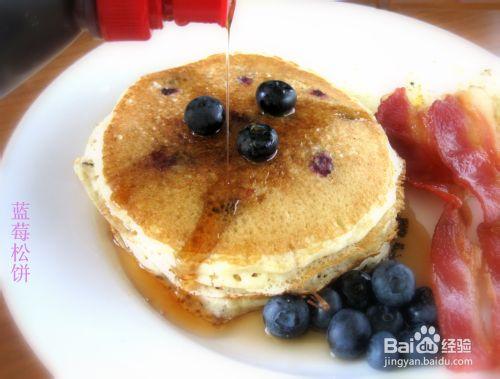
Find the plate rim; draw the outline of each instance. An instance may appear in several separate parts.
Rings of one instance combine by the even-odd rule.
[[[99,53],[108,48],[107,44],[102,44],[84,55],[65,68],[57,77],[46,86],[32,102],[19,121],[7,140],[1,155],[0,170],[0,180],[4,178],[5,173],[5,168],[9,162],[8,158],[18,143],[29,123],[26,121],[31,113],[35,112],[44,97],[49,95],[53,88],[64,80],[65,77],[78,67],[85,64],[87,60],[92,59],[92,55]],[[381,13],[387,15],[392,18],[404,19],[420,28],[423,27],[436,33],[444,34],[451,38],[458,40],[464,45],[481,53],[493,60],[500,62],[500,58],[490,51],[465,38],[447,30],[418,19],[386,10],[374,8],[365,5],[346,3],[332,2],[328,5],[350,9],[354,12],[361,10],[368,13],[377,14]],[[16,291],[12,289],[4,283],[8,279],[0,277],[0,290],[3,294],[5,303],[9,313],[17,329],[29,346],[32,351],[47,369],[52,373],[49,362],[51,360],[41,358],[46,354],[40,351],[38,342],[32,340],[32,336],[28,336],[16,320],[16,314],[20,313],[22,310],[17,307],[13,298]],[[248,368],[258,368],[259,370],[266,371],[274,377],[279,373],[236,361],[229,357],[223,357],[227,360],[230,360]],[[326,0],[316,0],[317,3],[326,3]],[[3,191],[0,191],[1,197],[3,201]]]

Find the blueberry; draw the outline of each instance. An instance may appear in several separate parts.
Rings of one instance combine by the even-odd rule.
[[[270,80],[260,84],[256,92],[256,101],[261,110],[265,113],[277,117],[284,116],[293,112],[296,103],[297,97],[295,90],[288,84],[282,81],[276,80]]]
[[[371,279],[369,274],[365,272],[357,270],[351,270],[342,275],[339,279],[337,283],[338,288],[346,306],[360,310],[366,309],[372,302]]]
[[[311,307],[311,324],[315,329],[324,331],[327,330],[329,324],[331,319],[335,313],[339,311],[342,307],[342,302],[340,297],[338,293],[334,290],[328,287],[319,292],[319,296],[326,302],[327,310],[321,303],[316,306]]]
[[[401,331],[404,325],[403,315],[397,309],[386,306],[382,304],[378,304],[372,306],[368,308],[366,314],[370,322],[373,332],[386,331],[396,335]]]
[[[437,321],[437,312],[436,307],[433,296],[432,290],[428,287],[421,287],[416,290],[413,298],[410,303],[404,310],[405,317],[408,323],[412,325],[423,324],[435,324]]]
[[[324,151],[322,151],[315,154],[312,159],[309,165],[310,169],[322,177],[326,177],[332,172],[333,168],[333,161],[330,154]]]
[[[287,339],[297,337],[305,333],[309,326],[310,319],[309,308],[306,302],[300,297],[292,295],[281,295],[273,297],[268,301],[263,310],[263,316],[267,332],[276,337]]]
[[[179,92],[179,90],[180,89],[176,88],[168,87],[170,88],[164,87],[161,89],[161,93],[166,96],[169,96],[175,94]]]
[[[401,263],[391,260],[379,264],[372,274],[372,289],[378,301],[386,305],[398,307],[407,304],[412,299],[415,292],[415,279],[412,271],[406,266]]]
[[[371,327],[368,319],[362,312],[352,309],[342,309],[333,316],[328,329],[327,336],[331,352],[337,357],[344,359],[353,359],[362,355],[366,350],[369,339],[371,335]]]
[[[193,133],[203,136],[215,135],[223,126],[225,119],[225,111],[221,102],[213,97],[207,96],[201,96],[192,100],[186,107],[184,115],[184,120]]]
[[[379,331],[371,337],[368,345],[367,354],[367,361],[370,366],[375,369],[382,370],[389,370],[398,366],[391,364],[390,360],[395,359],[399,359],[399,354],[397,351],[397,342],[396,338],[392,333],[385,331]],[[386,339],[392,339],[392,344],[390,348],[385,349]],[[392,350],[396,350],[395,352],[391,352]]]
[[[238,134],[237,141],[238,150],[241,155],[252,162],[263,162],[272,159],[276,154],[279,142],[279,138],[276,130],[269,126],[264,124],[253,123],[242,129]]]

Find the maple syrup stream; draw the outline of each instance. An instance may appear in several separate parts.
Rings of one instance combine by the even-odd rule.
[[[230,121],[230,35],[232,10],[229,11],[226,24],[227,37],[225,58],[226,62],[225,85],[226,90],[225,109],[225,125],[226,129],[225,144],[225,172],[219,174],[218,179],[206,190],[203,209],[196,226],[179,254],[181,263],[177,269],[179,278],[183,281],[183,287],[194,290],[197,285],[193,276],[198,266],[210,253],[217,244],[220,237],[230,221],[231,217],[235,214],[243,191],[231,174],[230,157]]]
[[[226,58],[226,162],[227,170],[226,176],[227,174],[226,181],[228,185],[230,181],[229,174],[229,154],[230,132],[230,33],[231,21],[228,16],[227,27],[226,26],[227,31],[227,35]]]

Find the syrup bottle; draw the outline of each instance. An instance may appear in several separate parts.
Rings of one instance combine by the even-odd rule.
[[[223,27],[227,26],[228,17],[232,15],[235,1],[227,0],[42,0],[0,1],[0,98],[4,96],[71,42],[83,30],[87,30],[95,36],[108,41],[131,40],[146,40],[150,38],[152,29],[162,29],[164,20],[175,21],[179,26],[192,22],[217,23]]]

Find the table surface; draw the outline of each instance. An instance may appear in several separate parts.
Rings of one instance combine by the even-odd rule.
[[[500,56],[500,1],[484,1],[484,6],[478,1],[469,6],[455,0],[429,1],[375,0],[373,1],[352,1],[358,3],[362,3],[390,9],[434,24],[464,37]],[[79,58],[101,43],[84,33],[50,63],[2,100],[0,100],[0,152],[3,151],[10,135],[24,113],[30,105],[46,86],[66,68]],[[13,321],[0,294],[0,378],[11,379],[24,378],[37,379],[50,377],[50,375],[29,348]]]

